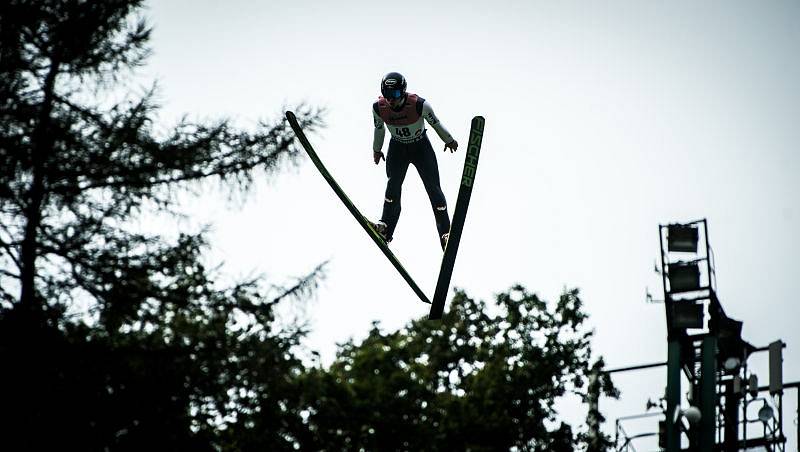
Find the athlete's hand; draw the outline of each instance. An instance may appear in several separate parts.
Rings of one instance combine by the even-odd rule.
[[[447,150],[448,148],[452,151],[450,152],[454,152],[457,150],[458,146],[458,144],[456,140],[454,140],[449,143],[446,143],[444,148],[443,151],[443,152]]]
[[[386,160],[382,151],[374,151],[373,154],[374,163],[377,165],[380,161],[381,159]]]

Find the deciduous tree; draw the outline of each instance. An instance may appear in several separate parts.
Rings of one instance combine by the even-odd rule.
[[[590,343],[591,333],[584,324],[587,317],[577,290],[566,290],[555,303],[549,304],[520,285],[496,296],[497,309],[457,291],[447,315],[439,322],[418,320],[395,332],[384,332],[376,324],[362,343],[348,342],[340,347],[335,361],[329,369],[319,367],[308,372],[304,378],[305,415],[309,433],[304,446],[310,449],[331,450],[493,450],[570,451],[587,447],[585,437],[575,428],[560,420],[554,404],[560,398],[571,393],[583,396],[593,364]],[[614,396],[615,392],[608,379],[598,381],[606,394]]]

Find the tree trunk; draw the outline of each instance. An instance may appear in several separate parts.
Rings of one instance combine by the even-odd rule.
[[[42,207],[46,192],[45,181],[46,163],[48,159],[48,154],[52,151],[53,139],[50,129],[54,98],[55,83],[59,68],[59,62],[54,60],[46,77],[43,89],[44,96],[37,126],[33,133],[34,141],[32,160],[32,182],[25,200],[25,216],[27,220],[24,237],[21,246],[21,283],[20,302],[22,306],[30,309],[37,308],[37,296],[35,287],[36,261],[38,254],[38,232],[42,218]]]

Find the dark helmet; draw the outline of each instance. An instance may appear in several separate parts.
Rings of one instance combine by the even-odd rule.
[[[381,92],[384,97],[388,99],[396,99],[406,95],[406,89],[407,85],[406,80],[400,73],[394,72],[390,72],[383,77],[381,84]]]

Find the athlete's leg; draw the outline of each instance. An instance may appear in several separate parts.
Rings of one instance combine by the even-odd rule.
[[[400,144],[394,141],[390,141],[387,153],[386,162],[386,171],[388,178],[381,220],[387,225],[387,230],[386,235],[387,241],[391,239],[400,216],[401,206],[400,202],[402,185],[409,165],[408,153],[405,145]]]
[[[447,205],[446,200],[440,185],[440,180],[437,159],[434,151],[429,140],[425,137],[416,143],[414,143],[415,149],[412,151],[414,155],[413,162],[422,180],[433,209],[437,228],[440,238],[445,234],[449,233],[450,227],[450,219],[447,210]]]

